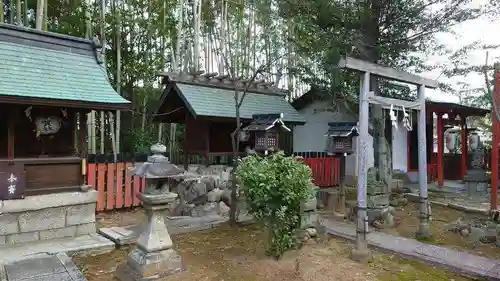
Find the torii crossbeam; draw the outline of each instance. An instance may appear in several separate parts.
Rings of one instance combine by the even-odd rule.
[[[419,109],[418,128],[418,144],[420,199],[420,221],[417,234],[422,237],[427,237],[431,235],[429,229],[429,222],[427,182],[427,158],[426,133],[425,88],[435,89],[439,86],[437,81],[421,77],[417,75],[405,72],[349,57],[345,57],[339,61],[339,67],[363,73],[361,77],[360,84],[359,131],[358,164],[357,203],[357,232],[356,247],[353,251],[352,258],[359,261],[369,259],[371,255],[367,245],[366,235],[368,230],[367,205],[367,155],[369,116],[369,106],[370,102],[379,104],[383,103],[394,104],[394,103]],[[418,86],[418,102],[410,102],[389,98],[370,95],[370,81],[371,75],[387,79],[414,85]]]

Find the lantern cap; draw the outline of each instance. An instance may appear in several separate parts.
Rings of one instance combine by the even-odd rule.
[[[327,132],[326,132],[325,136],[332,137],[352,137],[357,136],[359,135],[357,126],[357,122],[332,122],[328,123],[329,127]]]
[[[283,112],[278,114],[256,114],[252,115],[253,121],[246,127],[242,129],[245,131],[267,131],[275,127],[280,127],[287,131],[291,131],[291,129],[287,127],[282,120],[283,116]]]

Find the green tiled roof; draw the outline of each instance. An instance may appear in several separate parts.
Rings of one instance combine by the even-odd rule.
[[[234,91],[232,90],[201,86],[189,84],[175,83],[185,100],[197,116],[226,117],[235,118],[235,110]],[[288,122],[306,123],[304,118],[287,102],[283,96],[262,94],[247,92],[240,109],[240,118],[251,119],[253,114],[264,114],[283,113],[283,121]]]
[[[59,50],[47,42],[39,43],[34,39],[27,44],[22,44],[23,40],[12,43],[5,39],[0,41],[0,96],[7,96],[15,98],[34,98],[69,101],[110,105],[127,104],[131,102],[118,95],[108,81],[106,72],[103,66],[97,63],[95,56],[86,53],[63,50]],[[35,34],[29,31],[17,30],[18,34],[24,32],[31,36],[37,36],[43,39],[44,33]],[[80,44],[87,45],[91,51],[91,42],[77,38]],[[47,36],[50,40],[53,36],[59,40],[71,41],[69,37],[58,37],[54,35]],[[38,43],[40,47],[32,42]]]

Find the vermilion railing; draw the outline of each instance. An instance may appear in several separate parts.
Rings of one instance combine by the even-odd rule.
[[[303,158],[304,163],[308,165],[312,169],[313,180],[315,184],[320,187],[332,187],[336,186],[340,184],[341,176],[341,164],[339,158],[329,157],[320,157],[316,158]]]
[[[112,210],[132,207],[141,205],[140,201],[137,197],[138,193],[142,192],[145,186],[145,179],[135,176],[130,176],[127,172],[127,168],[132,166],[132,163],[89,163],[87,170],[87,183],[99,192],[96,207],[97,212],[108,210]]]
[[[133,207],[142,205],[137,197],[138,193],[142,192],[145,186],[145,180],[137,176],[130,176],[127,172],[128,167],[133,166],[133,163],[89,163],[87,169],[87,183],[99,192],[96,207],[97,212],[113,210]],[[311,168],[314,182],[318,187],[333,187],[339,185],[340,181],[340,159],[331,157],[322,157],[320,158],[304,158],[303,161]]]

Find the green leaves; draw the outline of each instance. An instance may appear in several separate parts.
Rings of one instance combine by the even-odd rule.
[[[270,237],[268,254],[278,259],[287,250],[295,246],[297,242],[294,235],[295,231],[300,225],[299,214],[301,205],[310,196],[311,172],[309,167],[301,163],[294,157],[288,157],[281,153],[276,153],[266,157],[254,156],[249,156],[242,159],[239,164],[236,173],[238,179],[242,184],[242,188],[249,211],[254,217],[268,227]]]

